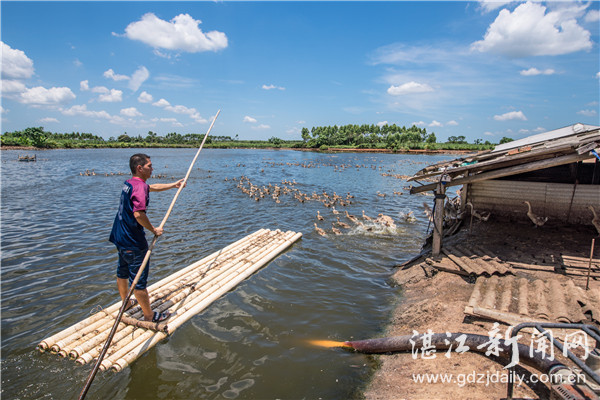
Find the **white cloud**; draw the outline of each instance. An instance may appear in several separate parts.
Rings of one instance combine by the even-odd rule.
[[[202,22],[199,20],[195,20],[188,14],[181,14],[175,17],[170,21],[161,20],[152,13],[147,13],[138,21],[130,23],[125,30],[125,36],[130,39],[140,41],[156,49],[162,49],[178,51],[184,51],[192,53],[207,51],[217,51],[227,47],[228,43],[227,37],[224,33],[216,31],[212,31],[205,33],[197,26]]]
[[[85,80],[80,82],[80,90],[83,91],[88,91],[90,90],[89,85],[89,81],[87,80]]]
[[[68,87],[53,87],[49,89],[40,86],[32,88],[29,88],[20,94],[18,101],[24,104],[41,105],[56,105],[68,102],[76,98],[75,94]]]
[[[152,104],[154,106],[161,107],[165,107],[170,106],[170,103],[168,101],[163,98],[160,99],[160,100]]]
[[[432,127],[443,127],[443,124],[435,120],[434,120],[427,126]]]
[[[2,82],[1,89],[3,94],[14,93],[21,93],[26,91],[26,85],[22,82],[18,80],[2,80]]]
[[[96,86],[91,89],[92,92],[95,93],[105,94],[110,92],[111,91],[107,88],[103,86]]]
[[[143,83],[145,81],[149,78],[150,74],[148,70],[144,66],[140,66],[134,73],[131,77],[128,86],[133,92],[136,92]]]
[[[413,122],[412,121],[411,126],[424,126],[427,124],[423,121],[419,121],[417,122]]]
[[[149,94],[145,91],[143,91],[138,97],[138,101],[141,103],[148,103],[152,102],[153,98],[153,96]]]
[[[122,94],[123,92],[121,90],[111,89],[109,93],[103,94],[100,95],[98,99],[101,102],[121,102],[122,100]]]
[[[500,115],[496,115],[492,118],[497,121],[518,120],[528,120],[522,111],[513,111]]]
[[[597,115],[597,113],[595,110],[589,109],[591,110],[586,109],[585,110],[581,110],[577,112],[577,114],[589,117],[592,117]]]
[[[59,123],[59,120],[55,118],[51,117],[44,117],[46,118],[41,118],[39,121],[43,123]]]
[[[447,122],[446,125],[449,126],[457,126],[458,124],[459,123],[454,120],[451,120]]]
[[[107,78],[116,81],[121,81],[125,80],[129,81],[128,86],[133,92],[137,91],[142,84],[149,78],[150,74],[147,68],[142,66],[135,71],[131,77],[125,75],[117,74],[111,69],[105,71],[103,75]]]
[[[600,11],[598,10],[590,10],[585,16],[584,21],[588,23],[591,23],[600,21]]]
[[[84,116],[88,117],[106,119],[110,120],[112,118],[110,114],[105,111],[94,111],[88,110],[86,104],[82,105],[76,105],[71,107],[67,109],[61,109],[62,114],[69,116]]]
[[[27,79],[34,75],[33,61],[29,58],[26,55],[23,51],[17,49],[13,49],[8,45],[0,41],[2,52],[1,75],[2,79]]]
[[[487,131],[483,133],[485,134],[483,135],[488,136],[495,136],[495,134],[491,132]]]
[[[130,79],[129,76],[119,74],[115,74],[112,68],[103,73],[103,76],[114,81],[128,80]]]
[[[387,90],[388,94],[395,96],[410,94],[414,94],[430,92],[435,91],[432,87],[427,84],[423,84],[412,81],[398,86],[391,85]]]
[[[552,75],[555,74],[555,70],[551,69],[539,70],[533,67],[526,70],[524,70],[520,71],[520,74],[524,76],[548,75]]]
[[[590,32],[578,25],[575,16],[583,11],[581,7],[564,8],[546,13],[546,7],[538,3],[528,2],[518,6],[512,13],[507,9],[501,10],[497,18],[488,28],[483,40],[475,42],[471,45],[472,50],[496,53],[512,57],[520,57],[550,55],[559,55],[591,49],[593,44],[590,38]]]
[[[168,101],[162,98],[153,104],[155,106],[164,108],[165,110],[173,112],[179,114],[186,114],[190,116],[194,120],[198,123],[204,123],[209,122],[205,118],[201,117],[201,116],[195,108],[189,108],[185,106],[181,105],[172,106]]]
[[[506,4],[511,3],[511,1],[507,1],[487,0],[479,0],[479,6],[482,11],[487,13],[497,9],[505,5]]]
[[[130,108],[125,108],[120,110],[120,114],[129,117],[135,117],[142,116],[142,114],[134,107],[128,107]]]
[[[268,125],[264,124],[260,124],[260,125],[250,127],[252,128],[250,129],[257,130],[266,130],[272,128]]]
[[[258,121],[254,118],[249,116],[245,116],[243,120],[243,122],[251,123],[255,123]]]
[[[263,84],[262,87],[262,89],[267,90],[271,90],[275,89],[282,90],[282,91],[286,89],[283,87],[277,86],[270,84],[272,85],[267,85]]]
[[[382,122],[378,122],[376,125],[380,127],[387,125],[388,125],[388,121],[380,121]]]
[[[545,132],[548,130],[542,127],[538,127],[536,128],[532,131],[539,133]]]

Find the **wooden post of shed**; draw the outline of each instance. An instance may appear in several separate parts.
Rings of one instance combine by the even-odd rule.
[[[434,218],[434,227],[432,245],[432,256],[435,257],[439,256],[441,251],[443,231],[444,208],[445,192],[445,188],[443,183],[439,182],[436,189],[435,194],[435,210],[433,218]]]

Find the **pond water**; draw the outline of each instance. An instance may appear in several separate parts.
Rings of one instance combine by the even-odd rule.
[[[431,197],[400,195],[407,182],[392,175],[409,175],[426,166],[452,157],[353,153],[334,154],[283,150],[203,150],[153,252],[149,285],[261,228],[290,230],[304,233],[301,240],[184,325],[120,373],[98,373],[86,398],[137,399],[219,399],[359,399],[376,366],[375,358],[338,349],[313,348],[307,341],[316,339],[347,340],[381,336],[397,302],[402,300],[401,290],[390,282],[393,267],[414,256],[424,243],[428,222],[422,211],[422,201],[431,202]],[[106,307],[119,299],[115,283],[116,250],[108,240],[123,181],[128,178],[128,160],[134,149],[88,149],[27,152],[6,150],[1,152],[1,325],[2,397],[14,399],[77,399],[91,368],[35,349],[39,341],[87,317],[96,306]],[[336,208],[357,216],[385,214],[396,220],[396,229],[376,228],[370,231],[354,226],[339,235],[319,236],[312,225],[316,222],[329,233],[336,216],[319,201],[300,202],[290,195],[280,196],[280,204],[267,197],[256,202],[236,186],[242,175],[259,187],[290,181],[304,193],[351,195],[352,204]],[[196,149],[144,149],[151,157],[157,177],[148,182],[169,182],[184,177]],[[152,193],[148,215],[156,226],[160,223],[176,191]],[[37,153],[38,162],[17,162],[18,155]],[[415,220],[402,218],[412,210]],[[326,221],[315,219],[318,210]]]

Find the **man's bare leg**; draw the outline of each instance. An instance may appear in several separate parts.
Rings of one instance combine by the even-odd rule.
[[[134,294],[138,302],[142,309],[144,316],[145,321],[152,321],[153,317],[153,312],[150,305],[147,289],[139,290],[135,289]]]
[[[153,312],[150,305],[147,289],[139,290],[135,289],[134,294],[137,301],[141,308],[144,315],[144,319],[148,321],[152,321],[153,317]],[[126,298],[129,288],[129,283],[128,279],[117,278],[117,284],[118,288],[122,301]]]

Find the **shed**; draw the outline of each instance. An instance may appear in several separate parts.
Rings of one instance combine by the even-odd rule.
[[[576,224],[590,224],[593,216],[589,206],[593,206],[600,214],[600,127],[578,123],[573,125],[499,145],[492,150],[467,155],[454,160],[431,165],[419,171],[407,180],[420,183],[409,190],[411,194],[429,191],[434,191],[441,207],[436,207],[442,216],[437,215],[436,230],[441,231],[445,190],[453,186],[461,186],[461,207],[470,202],[476,210],[511,219],[526,219],[527,206],[522,203],[529,200],[535,213],[553,220]],[[421,183],[424,178],[435,183]]]

